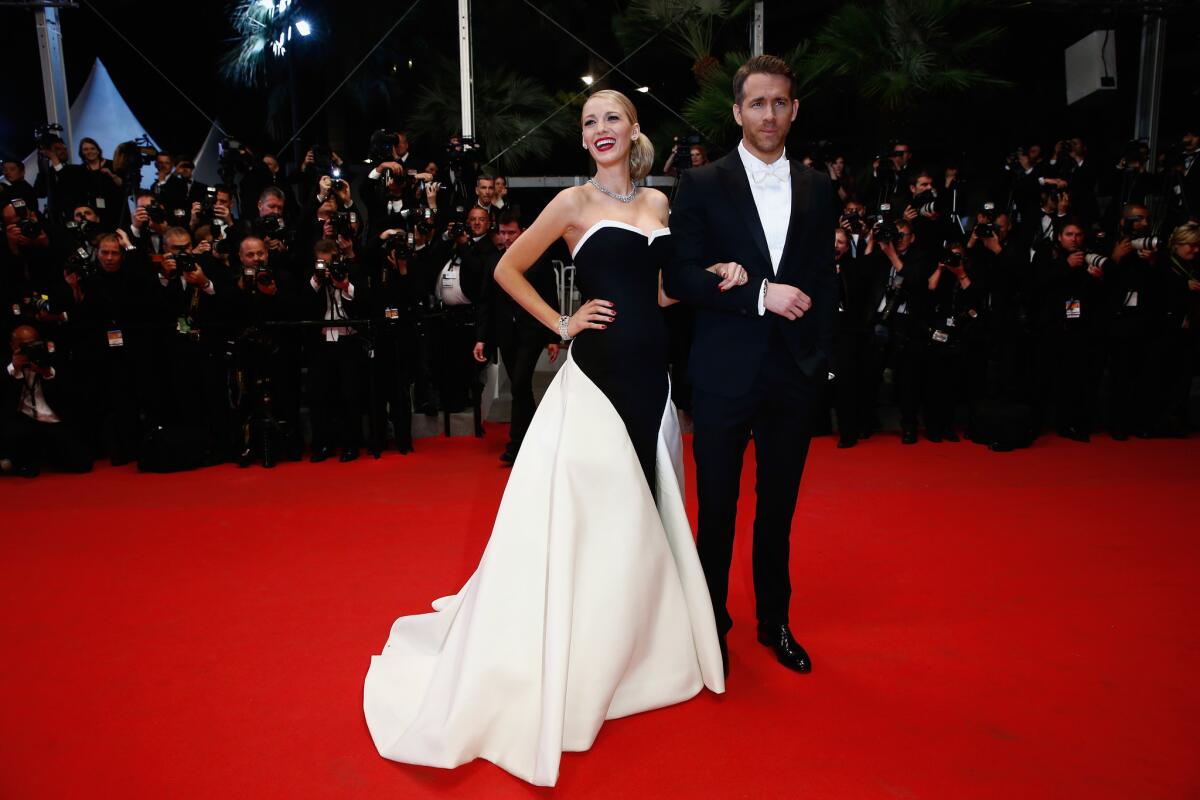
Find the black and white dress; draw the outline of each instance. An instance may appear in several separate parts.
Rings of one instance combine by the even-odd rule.
[[[576,282],[586,297],[612,300],[618,315],[606,330],[588,330],[577,337],[534,417],[505,490],[490,539],[476,571],[457,594],[434,601],[434,612],[398,618],[381,655],[374,656],[364,684],[364,713],[375,744],[384,757],[408,763],[449,768],[482,757],[532,784],[554,785],[562,752],[590,749],[604,721],[685,701],[703,689],[725,691],[712,606],[684,507],[681,437],[668,383],[666,332],[658,302],[658,272],[671,254],[668,228],[646,233],[622,222],[601,220],[575,246]]]

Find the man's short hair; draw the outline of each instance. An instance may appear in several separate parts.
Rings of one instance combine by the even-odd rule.
[[[314,254],[323,254],[336,253],[338,250],[338,246],[335,240],[329,239],[321,239],[316,241],[313,247]]]
[[[284,193],[280,188],[273,186],[267,186],[260,194],[258,200],[259,204],[263,203],[269,196],[286,202],[286,197]]]
[[[124,253],[120,238],[116,233],[102,233],[96,240],[97,251],[103,244],[110,242],[115,242],[121,250],[122,254]]]
[[[481,181],[485,180],[494,182],[494,177],[490,175],[484,174],[480,174],[476,180],[477,188]]]
[[[921,177],[928,178],[931,182],[936,183],[935,177],[931,171],[923,169],[914,173],[911,177],[910,182],[910,186],[915,186]]]
[[[516,208],[505,208],[500,214],[498,218],[498,225],[515,224],[519,229],[523,229],[524,227],[521,217],[520,210]]]
[[[25,167],[24,162],[14,158],[6,158],[0,161],[0,166],[10,164],[15,164],[19,166],[24,173]]]
[[[194,163],[191,159],[185,158],[179,158],[175,160],[176,167],[183,167],[187,168],[194,169]]]
[[[740,106],[744,100],[744,85],[749,76],[753,74],[765,74],[782,76],[789,80],[789,97],[795,99],[795,76],[793,71],[786,61],[776,56],[768,55],[760,55],[752,58],[739,67],[734,76],[732,84],[735,103]]]
[[[191,234],[188,229],[180,226],[174,226],[166,229],[163,233],[163,239],[164,241],[170,238],[184,238],[191,242]]]
[[[139,189],[135,194],[135,202],[140,199],[144,197],[148,197],[152,199],[156,199],[157,197],[154,192],[148,189]]]

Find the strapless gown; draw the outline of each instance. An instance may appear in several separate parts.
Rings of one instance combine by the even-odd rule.
[[[647,233],[623,223],[602,220],[582,237],[573,253],[577,283],[585,297],[612,300],[618,315],[606,331],[588,330],[576,338],[534,417],[508,481],[489,540],[476,571],[457,594],[434,601],[434,612],[397,618],[381,654],[373,657],[363,689],[367,725],[380,755],[400,762],[448,768],[482,757],[534,785],[555,785],[562,752],[589,750],[604,721],[681,702],[703,689],[724,692],[722,666],[712,606],[685,510],[681,435],[669,393],[666,333],[657,299],[659,270],[670,255],[669,229]]]

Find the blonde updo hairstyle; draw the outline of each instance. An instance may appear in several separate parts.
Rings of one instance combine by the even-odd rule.
[[[654,160],[654,147],[644,131],[639,131],[637,138],[630,142],[629,167],[631,181],[636,182],[641,180],[647,176],[651,170]],[[631,125],[639,123],[636,109],[628,97],[619,91],[608,89],[596,91],[589,96],[589,100],[596,98],[611,100],[622,110],[629,120]]]

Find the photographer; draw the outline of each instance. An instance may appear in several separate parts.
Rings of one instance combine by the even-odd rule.
[[[502,462],[512,464],[516,458],[536,408],[533,392],[534,372],[542,351],[546,349],[552,362],[558,357],[559,339],[513,300],[494,280],[494,270],[499,258],[486,261],[492,272],[485,274],[482,300],[479,305],[478,338],[473,353],[476,362],[485,364],[499,354],[510,380],[512,397],[510,438],[500,458]],[[557,291],[552,266],[544,256],[524,274],[548,305],[557,306]],[[500,215],[498,230],[499,253],[506,251],[520,236],[524,230],[519,212],[510,209]]]
[[[1069,193],[1054,187],[1042,188],[1039,194],[1040,206],[1038,213],[1030,216],[1022,227],[1021,243],[1031,261],[1036,250],[1055,246],[1064,223],[1070,218],[1071,200]]]
[[[473,358],[475,342],[479,341],[477,306],[483,298],[485,276],[490,276],[500,256],[489,235],[490,217],[485,208],[473,207],[467,214],[465,223],[452,220],[442,237],[449,249],[443,248],[446,259],[433,285],[433,292],[437,301],[446,311],[442,341],[442,356],[436,361],[440,373],[441,399],[447,410],[457,411],[469,405],[478,410],[482,394],[481,374],[477,360]]]
[[[193,204],[203,202],[206,194],[207,185],[193,179],[194,163],[187,159],[179,159],[176,164],[174,175],[166,181],[160,193],[160,201],[171,211],[174,216],[178,217],[177,211],[186,211],[190,214]]]
[[[34,478],[46,462],[59,471],[81,473],[92,469],[92,457],[73,423],[73,409],[69,370],[56,363],[54,342],[42,340],[35,325],[20,325],[10,336],[11,359],[0,379],[4,383],[0,393],[3,403],[0,413],[0,460],[9,460],[16,475]]]
[[[37,208],[37,195],[35,190],[25,179],[25,168],[23,162],[13,159],[4,159],[3,164],[3,176],[6,183],[0,185],[0,206],[12,198],[18,198],[23,200],[28,208]]]
[[[908,188],[910,195],[903,208],[902,218],[911,223],[915,241],[920,242],[920,247],[928,249],[936,249],[942,241],[960,236],[961,232],[950,218],[950,210],[944,194],[940,197],[931,172],[923,170],[914,174]]]
[[[4,269],[0,276],[0,297],[7,309],[16,304],[20,316],[31,321],[62,321],[61,307],[66,298],[62,295],[66,287],[62,284],[61,261],[52,250],[50,237],[43,219],[39,213],[20,198],[14,196],[0,211],[6,237]]]
[[[87,137],[80,140],[79,155],[84,169],[86,202],[97,211],[106,229],[114,230],[120,221],[121,205],[125,195],[123,179],[115,173],[112,162],[104,158],[101,148],[94,139]]]
[[[925,252],[917,248],[912,223],[902,219],[894,221],[883,219],[874,224],[865,251],[863,286],[865,303],[872,311],[869,325],[873,332],[860,401],[861,438],[867,438],[876,426],[876,399],[884,368],[892,366],[901,418],[901,440],[903,444],[916,444],[922,375],[928,334],[924,324],[929,304],[928,281],[933,269]]]
[[[1151,407],[1150,434],[1177,437],[1186,436],[1190,429],[1188,416],[1190,391],[1197,362],[1200,312],[1200,223],[1186,223],[1173,231],[1157,272],[1161,313],[1156,321],[1152,339],[1149,371],[1154,388]]]
[[[982,396],[1010,403],[1028,403],[1033,393],[1035,377],[1031,367],[1034,362],[1033,322],[1038,310],[1032,304],[1029,250],[1014,240],[1009,214],[995,212],[993,204],[985,202],[985,209],[977,214],[966,245],[968,274],[979,276],[982,287],[982,345],[985,350],[983,358],[996,364],[995,384],[978,387]]]
[[[1060,436],[1082,442],[1089,442],[1092,412],[1102,369],[1101,335],[1106,314],[1103,281],[1108,260],[1100,254],[1086,252],[1084,230],[1080,222],[1073,220],[1064,224],[1055,244],[1038,252],[1031,267],[1042,308],[1038,352],[1048,357],[1041,369],[1043,384],[1053,387],[1057,430]]]
[[[866,245],[868,230],[866,223],[866,207],[856,198],[851,196],[844,204],[842,213],[838,221],[838,227],[848,235],[849,255],[854,258],[858,258],[862,255]]]
[[[291,274],[273,270],[267,243],[257,236],[246,236],[239,241],[234,270],[237,276],[231,288],[231,314],[246,327],[237,341],[238,420],[240,463],[245,465],[257,457],[269,468],[282,456],[292,460],[300,459],[303,445],[300,428],[301,347],[298,332],[270,328],[262,323],[293,320],[299,316],[298,290]]]
[[[173,177],[174,165],[174,158],[169,153],[159,152],[154,157],[154,163],[156,174],[149,190],[153,196],[161,201],[161,196],[167,189],[167,185]]]
[[[1051,164],[1058,178],[1065,180],[1073,203],[1073,214],[1087,225],[1099,218],[1098,187],[1099,175],[1092,163],[1086,159],[1087,148],[1083,139],[1077,137],[1057,142]]]
[[[1109,435],[1122,442],[1132,433],[1145,435],[1150,429],[1151,379],[1148,370],[1149,344],[1157,310],[1160,306],[1158,271],[1155,262],[1158,255],[1157,237],[1151,236],[1149,212],[1143,205],[1127,204],[1120,210],[1119,239],[1112,249],[1104,282],[1106,296],[1108,323],[1104,342],[1110,374]]]
[[[910,147],[902,141],[893,141],[886,152],[877,154],[873,160],[870,173],[863,182],[863,197],[870,200],[872,207],[877,207],[885,203],[896,205],[905,201],[910,194],[909,188],[913,181],[911,170],[912,153]]]
[[[204,454],[195,454],[207,464],[222,463],[230,457],[233,447],[230,404],[228,399],[229,367],[226,342],[230,332],[223,324],[228,321],[228,302],[232,288],[220,278],[219,268],[204,244],[192,249],[190,234],[183,227],[171,227],[163,233],[164,248],[158,266],[156,297],[160,312],[174,327],[165,340],[168,360],[166,403],[157,424],[166,428],[180,428],[203,434]]]
[[[850,236],[843,225],[834,230],[834,258],[838,279],[838,310],[834,328],[832,402],[836,413],[839,437],[838,448],[854,447],[863,429],[860,396],[868,359],[870,338],[868,331],[869,318],[873,309],[864,300],[864,262],[853,255]]]
[[[663,173],[676,178],[682,170],[701,166],[708,163],[707,149],[698,135],[685,136],[680,142],[680,137],[676,137],[663,167]]]
[[[931,441],[959,441],[955,424],[957,400],[963,394],[971,408],[975,407],[979,399],[982,374],[986,367],[980,339],[982,289],[975,276],[969,274],[962,243],[952,242],[945,246],[927,283],[931,296],[926,323],[929,334],[923,395],[927,438]]]
[[[50,220],[58,222],[66,218],[75,207],[89,202],[87,194],[87,174],[83,167],[70,163],[69,152],[65,143],[60,137],[52,135],[38,138],[39,169],[34,186],[37,196],[47,198],[46,215]]]
[[[314,144],[306,153],[298,171],[291,176],[296,191],[304,206],[307,202],[306,198],[310,198],[318,193],[318,185],[323,178],[341,179],[342,175],[343,159],[324,144]]]
[[[267,186],[257,198],[253,216],[243,216],[226,236],[228,243],[218,248],[224,252],[237,253],[244,238],[251,236],[256,237],[265,242],[268,251],[270,268],[275,274],[290,273],[299,283],[301,266],[295,254],[303,247],[303,234],[298,226],[294,227],[287,221],[285,191],[275,186]]]
[[[229,187],[221,184],[205,188],[203,199],[191,202],[189,225],[194,234],[201,226],[208,226],[214,242],[228,241],[228,236],[237,228],[237,222],[232,212],[233,204],[233,192]]]
[[[496,175],[493,181],[494,188],[493,205],[500,213],[511,206],[508,200],[508,190],[507,177]]]
[[[170,225],[167,210],[159,201],[156,195],[151,190],[139,190],[135,197],[135,207],[132,214],[129,232],[132,243],[149,256],[160,255],[164,252],[164,233]]]
[[[308,393],[312,425],[312,449],[310,461],[316,463],[329,458],[335,439],[333,425],[334,414],[338,412],[341,424],[341,454],[339,460],[344,463],[358,458],[362,434],[361,384],[365,375],[365,350],[356,329],[345,325],[333,324],[320,329],[320,334],[310,349]],[[335,322],[355,318],[357,308],[369,308],[369,302],[357,288],[363,284],[355,255],[353,239],[339,233],[337,240],[321,239],[313,247],[315,266],[308,280],[307,300],[308,318]],[[340,408],[336,408],[330,399],[335,393],[340,396]]]
[[[103,234],[97,239],[96,263],[66,274],[74,292],[75,302],[72,326],[75,330],[74,362],[81,369],[80,380],[89,401],[85,409],[88,420],[87,429],[96,437],[100,452],[107,453],[113,465],[122,465],[136,458],[141,437],[140,412],[148,386],[146,380],[151,352],[144,328],[148,287],[145,278],[145,263],[124,232]]]

